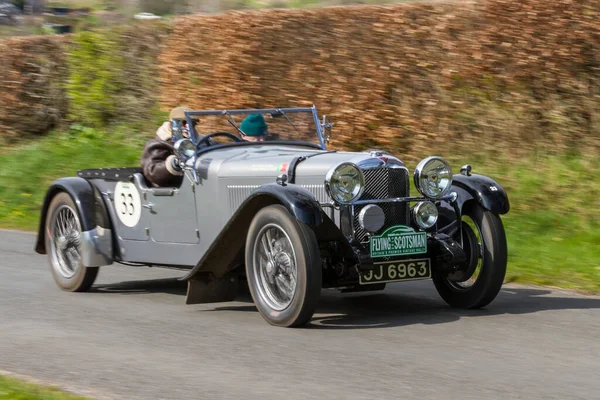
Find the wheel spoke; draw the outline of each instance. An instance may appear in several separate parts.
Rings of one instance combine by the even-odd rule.
[[[283,294],[286,299],[287,300],[291,298],[292,292],[292,287],[290,283],[284,276],[280,274],[276,278],[278,282],[278,288],[281,294]]]
[[[275,224],[268,224],[259,231],[254,249],[254,265],[255,275],[258,279],[257,285],[260,295],[273,309],[282,310],[286,308],[294,297],[296,285],[296,261],[292,243],[283,229],[279,226]]]
[[[64,204],[56,212],[52,222],[51,231],[54,232],[53,243],[51,250],[52,263],[55,271],[65,278],[68,279],[74,276],[80,267],[81,257],[81,234],[79,228],[79,224],[74,210]]]
[[[66,236],[68,232],[66,217],[66,210],[63,210],[61,213],[61,228],[62,236]]]
[[[265,260],[267,262],[271,261],[270,260],[268,253],[266,253],[263,246],[260,246],[257,252],[261,257],[261,259]]]
[[[266,236],[262,236],[261,238],[261,242],[266,255],[267,255],[269,261],[272,257],[272,255],[271,253],[269,243],[268,245]]]
[[[273,248],[272,243],[273,243],[270,230],[267,230],[266,232],[266,236],[269,249],[269,252],[272,256],[273,252]]]
[[[62,210],[58,213],[57,222],[56,228],[57,230],[58,236],[64,236],[62,225]]]

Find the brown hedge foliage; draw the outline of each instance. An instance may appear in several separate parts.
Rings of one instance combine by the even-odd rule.
[[[186,17],[179,20],[160,58],[162,106],[166,108],[183,103],[196,108],[291,106],[316,104],[320,111],[332,116],[336,124],[332,146],[345,148],[384,147],[417,155],[452,143],[483,150],[494,150],[498,145],[510,149],[528,149],[541,145],[562,150],[567,147],[598,144],[599,92],[599,63],[600,11],[597,0],[489,0],[480,2],[414,3],[385,6],[338,7],[304,10],[274,10],[266,12],[230,12],[223,15]]]
[[[101,51],[95,55],[87,54],[74,40],[74,35],[33,36],[0,41],[0,131],[0,138],[10,143],[29,136],[43,134],[54,128],[65,127],[69,121],[78,121],[90,125],[90,113],[111,113],[111,118],[138,127],[150,127],[157,112],[159,87],[156,66],[157,55],[163,50],[162,44],[170,28],[169,24],[157,22],[116,27],[96,33],[95,37],[105,43],[98,43],[98,49],[109,49],[110,54]],[[106,87],[98,87],[97,80],[108,76]],[[102,105],[109,103],[111,111]],[[110,60],[106,62],[99,62],[100,58]],[[110,93],[107,87],[115,87]],[[108,43],[115,38],[116,44]]]
[[[168,36],[135,29],[125,30],[133,51],[125,50],[123,80],[129,83],[120,95],[131,110],[118,106],[127,114],[140,108],[150,109],[158,97],[164,111],[180,103],[197,108],[225,108],[317,105],[321,113],[332,116],[335,123],[332,145],[337,148],[361,149],[369,147],[382,147],[416,157],[453,146],[492,152],[500,148],[515,152],[541,148],[550,152],[576,147],[598,152],[600,141],[600,2],[594,0],[483,0],[479,1],[417,2],[386,6],[355,6],[297,10],[235,11],[220,15],[180,17],[173,22],[174,29]],[[69,103],[62,86],[66,78],[66,37],[21,38],[0,43],[0,134],[43,133],[64,119]],[[142,59],[144,66],[129,69]],[[158,73],[154,73],[153,62],[158,62]]]
[[[58,126],[66,114],[68,103],[63,85],[67,76],[65,44],[69,38],[64,36],[43,36],[39,37],[29,37],[0,41],[0,136],[9,140],[15,139],[23,135],[34,134],[43,134],[54,127]]]

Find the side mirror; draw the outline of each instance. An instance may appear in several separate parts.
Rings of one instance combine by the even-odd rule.
[[[184,162],[191,158],[195,155],[196,151],[196,147],[190,139],[184,138],[186,139],[180,139],[175,143],[174,148],[178,157]]]

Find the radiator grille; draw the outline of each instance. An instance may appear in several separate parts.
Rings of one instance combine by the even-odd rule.
[[[395,168],[382,167],[363,170],[365,178],[365,189],[359,200],[365,200],[380,199],[394,197],[407,197],[409,194],[409,181],[407,168]],[[409,224],[409,202],[405,203],[385,203],[377,204],[383,209],[385,216],[385,226],[375,234],[379,234],[389,227],[398,224]],[[365,205],[354,207],[354,221],[355,239],[363,243],[368,241],[368,232],[361,227],[358,220],[358,216],[360,212]]]

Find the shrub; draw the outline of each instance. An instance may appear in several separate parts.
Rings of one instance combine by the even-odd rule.
[[[119,46],[117,33],[113,31],[94,32],[90,31],[84,31],[73,35],[73,45],[69,55],[69,65],[70,75],[67,87],[71,105],[69,114],[70,118],[78,120],[85,124],[95,127],[104,127],[117,116],[118,104],[115,100],[124,83],[121,79],[120,71],[124,68],[124,60],[117,50]]]
[[[143,127],[152,122],[157,110],[158,81],[155,71],[156,58],[161,49],[161,45],[164,35],[168,33],[168,25],[161,23],[139,24],[131,26],[115,28],[109,30],[87,31],[75,34],[69,57],[70,78],[67,87],[71,105],[69,115],[70,119],[95,128],[103,128],[119,124],[127,123],[137,127]]]
[[[67,75],[65,51],[67,40],[61,36],[40,36],[36,37],[12,39],[0,42],[0,138],[10,142],[26,136],[43,134],[56,127],[60,127],[67,111],[68,103],[64,87]]]

